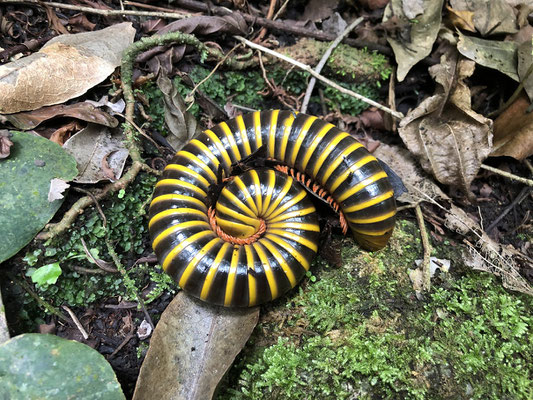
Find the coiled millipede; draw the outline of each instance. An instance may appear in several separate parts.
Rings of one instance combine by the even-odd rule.
[[[305,189],[298,181],[306,181],[323,193],[327,191],[330,203],[338,210],[358,243],[366,249],[375,250],[385,246],[394,228],[396,208],[393,192],[386,173],[375,158],[351,135],[316,117],[287,111],[272,110],[250,113],[222,123],[192,139],[165,168],[162,179],[157,183],[149,213],[149,227],[153,248],[163,268],[189,294],[213,304],[227,306],[253,306],[275,299],[296,285],[309,268],[318,246],[319,225],[314,206]],[[255,152],[266,145],[267,156],[285,166],[295,178],[271,168],[251,169],[238,176],[230,177],[232,165]],[[221,171],[228,183],[221,191],[214,208],[209,208],[207,197],[209,189],[220,180]]]

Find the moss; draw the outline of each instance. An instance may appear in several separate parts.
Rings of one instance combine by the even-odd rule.
[[[400,222],[387,249],[376,253],[367,253],[356,248],[351,240],[345,240],[343,245],[344,267],[337,269],[321,266],[314,270],[315,284],[308,279],[294,296],[264,315],[251,343],[230,372],[228,380],[231,384],[222,389],[218,399],[303,399],[310,398],[325,399],[372,398],[397,399],[450,399],[462,398],[485,399],[529,399],[533,394],[530,379],[533,372],[533,335],[532,299],[505,291],[493,276],[457,268],[455,274],[443,274],[433,277],[433,289],[424,301],[417,300],[406,272],[421,252],[415,225],[409,222]],[[449,246],[435,250],[436,256],[457,251]]]
[[[111,262],[105,243],[105,231],[100,215],[94,207],[90,207],[78,219],[73,227],[67,233],[45,244],[44,249],[30,249],[24,258],[26,264],[21,273],[59,260],[63,272],[55,284],[39,286],[34,289],[39,295],[55,306],[66,305],[73,307],[83,307],[110,296],[120,296],[129,300],[134,300],[125,289],[123,276],[119,274],[86,274],[79,272],[79,268],[99,269],[83,250],[82,238],[93,257]],[[125,264],[133,264],[149,245],[147,239],[147,225],[146,208],[152,193],[156,178],[142,172],[134,182],[122,193],[117,193],[101,204],[102,209],[106,217],[110,240]],[[151,281],[154,288],[147,296],[147,303],[164,291],[173,291],[177,288],[170,278],[159,269],[141,263],[134,266],[127,272],[139,289]],[[41,313],[35,306],[33,299],[26,295],[24,308],[29,314],[21,316],[26,320],[32,321]]]

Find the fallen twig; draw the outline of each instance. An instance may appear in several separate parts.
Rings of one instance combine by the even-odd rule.
[[[484,169],[495,173],[508,178],[525,184],[529,186],[533,187],[533,180],[521,177],[507,172],[487,165],[483,164],[482,163],[480,167]]]
[[[523,187],[521,191],[515,198],[503,211],[485,230],[488,234],[513,208],[519,204],[525,199],[532,189],[528,187]]]
[[[422,289],[427,292],[430,290],[430,283],[431,277],[430,264],[431,246],[428,239],[428,235],[426,229],[423,214],[420,205],[415,205],[415,211],[420,231],[422,241],[423,249],[423,259],[421,267],[423,279],[422,285]]]
[[[330,45],[324,53],[321,59],[317,65],[314,70],[317,74],[321,74],[320,73],[327,62],[330,56],[334,50],[349,33],[358,25],[365,19],[361,17],[351,23]],[[305,94],[301,108],[301,113],[305,113],[307,111],[307,107],[317,79],[314,75],[310,80]]]
[[[365,102],[383,111],[388,113],[394,117],[402,120],[404,116],[401,112],[395,111],[357,93],[345,88],[315,72],[309,65],[302,63],[282,54],[252,42],[240,36],[236,35],[235,38],[250,47],[264,52],[296,66],[301,69],[307,72],[321,81],[343,93]]]
[[[147,11],[125,10],[108,10],[76,5],[59,3],[57,2],[46,2],[38,0],[2,0],[3,3],[9,3],[32,4],[39,6],[46,6],[77,11],[105,16],[123,16],[127,15],[149,17],[156,17],[174,19],[182,19],[191,17],[191,14],[162,12],[156,11]]]
[[[87,340],[89,336],[88,334],[74,313],[68,306],[64,305],[62,307],[69,315],[80,332],[85,340]]]

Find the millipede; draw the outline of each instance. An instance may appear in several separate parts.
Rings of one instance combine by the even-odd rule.
[[[221,123],[195,137],[179,151],[165,168],[162,177],[156,185],[149,212],[149,228],[153,248],[163,269],[188,293],[209,303],[229,307],[246,307],[258,305],[275,299],[297,285],[308,269],[318,249],[319,225],[316,209],[304,185],[306,181],[340,213],[347,227],[361,247],[370,250],[377,250],[385,246],[394,228],[396,207],[393,191],[387,175],[378,161],[352,135],[317,117],[288,111],[272,110],[249,113]],[[267,157],[279,164],[278,168],[262,167],[246,170],[240,175],[232,176],[232,167],[261,148],[266,149]],[[223,185],[214,204],[208,201],[208,192],[215,185]]]

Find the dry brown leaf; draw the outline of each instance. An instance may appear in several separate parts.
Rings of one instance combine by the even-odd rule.
[[[501,277],[504,287],[531,295],[533,295],[533,289],[526,279],[520,275],[518,268],[514,260],[516,255],[513,250],[492,240],[481,228],[478,224],[467,215],[465,211],[452,204],[446,215],[445,225],[450,229],[462,235],[473,238],[472,242],[465,239],[467,246],[467,251],[464,252],[464,263],[474,269],[489,272]]]
[[[165,111],[164,118],[171,135],[167,136],[168,141],[176,151],[180,150],[189,140],[201,131],[194,116],[188,111],[185,103],[177,89],[169,78],[161,72],[157,79],[157,84],[163,95],[165,107]]]
[[[438,200],[438,199],[447,200],[450,198],[430,179],[426,175],[417,164],[416,161],[408,151],[403,148],[382,143],[373,153],[373,155],[386,163],[402,180],[408,191],[400,196],[397,200],[403,202],[411,204],[416,204],[422,201],[427,201],[431,199]]]
[[[529,156],[533,155],[533,113],[527,111],[530,105],[525,95],[522,95],[494,121],[494,146],[490,156],[507,156],[512,157],[518,160],[522,160]]]
[[[453,9],[457,11],[470,11],[474,14],[473,21],[477,31],[483,36],[511,33],[517,32],[517,23],[515,14],[513,8],[504,0],[450,0],[450,4]]]
[[[533,37],[530,33],[529,39],[523,42],[518,48],[517,53],[518,67],[517,67],[520,80],[524,84],[524,88],[528,95],[530,100],[533,100],[533,74],[531,73],[528,74],[530,68],[533,63],[533,45],[532,43]]]
[[[233,309],[212,306],[192,298],[181,291],[164,311],[151,339],[150,347],[141,368],[134,395],[133,400],[156,399],[167,399],[198,400],[211,399],[219,382],[247,341],[257,323],[259,315],[259,308]]]
[[[434,175],[440,183],[461,188],[465,193],[469,193],[469,185],[475,177],[483,160],[489,155],[492,147],[492,121],[472,111],[470,101],[470,91],[463,80],[473,73],[474,63],[468,60],[460,60],[457,64],[456,74],[458,78],[453,80],[454,85],[447,96],[445,86],[441,85],[436,89],[436,94],[426,99],[400,122],[399,133],[402,139],[410,151],[418,158],[423,169]],[[453,58],[443,55],[441,64],[430,68],[430,73],[438,83],[450,81],[450,70],[449,63],[453,63]]]
[[[63,35],[53,38],[38,52],[10,63],[0,66],[0,113],[7,114],[38,109],[43,106],[62,103],[72,98],[79,96],[108,77],[120,63],[122,53],[133,41],[135,30],[130,23],[121,23],[98,31],[68,35]]]
[[[473,21],[474,15],[473,11],[463,10],[456,10],[451,7],[447,5],[446,7],[450,14],[449,15],[450,20],[455,27],[472,32],[477,32]]]
[[[0,159],[7,158],[10,154],[10,149],[12,145],[13,147],[13,142],[10,140],[11,134],[8,130],[0,130]]]
[[[65,142],[63,148],[75,158],[78,166],[79,175],[73,181],[80,183],[94,183],[104,180],[110,180],[112,176],[117,179],[121,176],[128,153],[124,145],[122,135],[118,132],[110,133],[106,127],[93,124],[89,124],[87,127],[80,131]]]
[[[89,122],[111,127],[116,127],[119,121],[104,111],[99,109],[89,102],[82,102],[68,105],[59,105],[43,107],[32,111],[12,114],[0,115],[0,122],[9,122],[14,126],[19,129],[25,130],[32,129],[36,127],[43,122],[56,117],[70,117]]]

